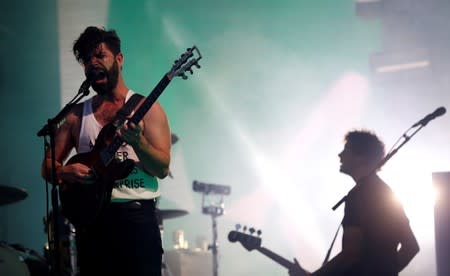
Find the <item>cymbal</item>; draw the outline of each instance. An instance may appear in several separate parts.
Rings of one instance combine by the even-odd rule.
[[[15,202],[25,199],[28,195],[28,193],[24,189],[8,186],[0,185],[0,206],[3,205],[9,204]]]
[[[157,212],[161,219],[167,219],[179,217],[188,214],[188,212],[184,210],[170,209],[163,210],[159,209],[157,209]]]

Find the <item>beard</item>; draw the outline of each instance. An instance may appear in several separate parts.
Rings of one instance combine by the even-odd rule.
[[[94,91],[95,91],[101,96],[105,96],[112,95],[112,91],[116,86],[118,82],[119,73],[119,69],[117,61],[115,60],[112,66],[109,70],[105,70],[106,81],[105,83],[101,83],[93,82],[91,85]]]

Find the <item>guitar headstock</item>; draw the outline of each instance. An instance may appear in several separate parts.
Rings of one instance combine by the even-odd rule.
[[[235,231],[230,231],[228,235],[228,240],[231,242],[235,242],[237,241],[241,243],[243,247],[249,251],[253,251],[252,250],[261,248],[261,244],[262,240],[260,236],[262,232],[259,230],[257,231],[253,228],[249,228],[248,231],[250,233],[246,233],[248,227],[244,226],[243,228],[243,232],[238,230],[242,227],[238,224]],[[256,235],[253,234],[256,232]]]
[[[196,46],[194,45],[193,47],[189,48],[182,54],[181,54],[180,58],[175,61],[174,64],[171,69],[167,74],[168,78],[171,79],[175,77],[180,77],[184,79],[188,78],[185,73],[188,72],[192,75],[193,73],[193,66],[197,67],[195,68],[200,68],[198,61],[202,58],[201,54]]]

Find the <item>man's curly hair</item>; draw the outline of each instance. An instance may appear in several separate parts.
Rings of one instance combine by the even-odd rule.
[[[375,165],[382,160],[385,156],[385,145],[376,134],[368,130],[353,130],[348,132],[345,136],[344,141],[349,145],[351,149],[355,154],[363,156],[371,163]]]
[[[106,45],[112,52],[115,56],[121,52],[121,42],[115,30],[107,30],[103,28],[94,27],[89,25],[74,43],[73,48],[73,52],[76,59],[80,64],[84,64],[88,62],[92,57],[95,53],[101,43],[105,43]]]

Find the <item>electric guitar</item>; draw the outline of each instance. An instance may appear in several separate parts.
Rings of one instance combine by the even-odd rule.
[[[249,228],[248,230],[249,234],[245,233],[247,231],[247,227],[243,226],[243,233],[238,230],[242,227],[238,224],[235,231],[230,231],[228,235],[228,240],[233,243],[238,241],[245,249],[249,251],[256,250],[277,263],[284,267],[288,269],[295,267],[295,263],[290,261],[268,249],[262,246],[261,247],[262,240],[260,236],[262,234],[261,230],[256,231],[254,228]],[[304,274],[299,274],[307,276],[306,272],[298,272]],[[256,236],[254,233],[256,232]]]
[[[95,223],[98,217],[110,202],[114,181],[124,178],[130,174],[134,167],[134,162],[129,159],[119,163],[115,158],[116,152],[124,142],[122,138],[116,134],[117,129],[123,126],[124,123],[112,122],[103,127],[98,136],[94,148],[89,152],[81,153],[74,156],[65,164],[81,163],[89,167],[92,171],[96,179],[95,184],[89,185],[85,185],[78,183],[63,183],[59,190],[61,205],[63,214],[76,228],[89,226]],[[151,93],[134,113],[127,123],[133,123],[137,125],[162,93],[174,77],[180,77],[187,80],[186,72],[193,74],[193,66],[200,68],[198,62],[202,57],[197,47],[193,46],[192,48],[188,48],[180,57],[154,88]]]

